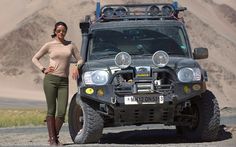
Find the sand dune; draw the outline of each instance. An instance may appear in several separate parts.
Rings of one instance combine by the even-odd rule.
[[[189,11],[191,12],[204,22],[207,24],[217,32],[229,40],[235,43],[236,43],[236,26],[235,26],[224,19],[224,13],[223,15],[224,10],[220,11],[218,10],[222,10],[217,8],[221,7],[223,6],[219,6],[209,0],[207,2],[203,0],[196,0],[192,1],[184,0],[180,0],[182,5],[187,6]],[[223,3],[227,5],[228,7],[227,3]],[[235,13],[236,15],[236,12],[234,12]]]
[[[94,13],[96,0],[71,0],[67,1],[59,0],[40,0],[36,1],[28,0],[11,0],[13,1],[2,0],[0,3],[0,21],[1,25],[0,32],[0,93],[0,97],[37,100],[44,100],[44,95],[42,89],[42,79],[43,75],[32,65],[31,60],[33,55],[43,44],[49,40],[55,23],[57,21],[63,20],[67,23],[69,28],[67,36],[68,39],[74,41],[77,46],[80,47],[81,39],[81,35],[79,27],[79,22],[88,14],[93,15]],[[219,99],[221,107],[228,106],[236,107],[236,101],[234,100],[236,85],[236,44],[236,0],[226,0],[223,2],[219,0],[196,0],[192,1],[186,0],[180,0],[182,6],[188,6],[188,12],[184,13],[186,24],[192,45],[192,48],[199,47],[208,47],[210,54],[209,59],[200,61],[200,63],[209,71],[209,81],[208,86],[216,94]],[[101,0],[102,4],[121,3],[141,3],[141,0]],[[70,98],[76,91],[76,83],[70,79]],[[166,2],[166,0],[148,0],[144,3],[153,2]],[[42,61],[47,64],[47,59]]]
[[[234,0],[214,0],[212,1],[218,4],[225,4],[231,7],[236,10],[236,1]]]

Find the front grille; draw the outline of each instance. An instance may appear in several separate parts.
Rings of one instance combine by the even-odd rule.
[[[136,83],[132,84],[116,86],[114,91],[115,91],[116,94],[137,94],[141,93],[139,94],[148,93],[158,93],[169,94],[173,92],[173,87],[175,87],[171,84],[155,85],[152,83]]]
[[[127,73],[124,71],[121,72],[121,74],[116,74],[116,75],[113,82],[115,89],[114,88],[115,93],[121,95],[129,94],[133,94],[154,93],[159,93],[168,94],[173,92],[174,86],[175,77],[173,77],[173,73],[170,73],[170,69],[166,70],[163,69],[159,71],[157,70],[152,70],[152,74],[151,72],[150,76],[138,77],[136,74],[132,73]]]

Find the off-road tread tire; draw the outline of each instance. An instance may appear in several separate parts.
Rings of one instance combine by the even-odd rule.
[[[77,118],[73,118],[77,115],[74,114],[77,113],[78,109],[81,109],[79,105],[76,102],[76,93],[72,98],[70,102],[68,116],[68,120],[69,132],[72,139],[74,141],[75,138],[78,132],[78,128],[79,130],[78,126],[77,128],[73,127],[78,125],[76,125],[78,122],[79,121],[75,119]]]
[[[83,112],[83,116],[84,122],[82,130],[78,135],[73,135],[74,137],[72,138],[74,142],[75,143],[79,144],[92,143],[97,143],[100,139],[102,136],[102,134],[104,123],[103,119],[100,114],[96,111],[94,103],[93,103],[90,101],[84,101],[80,99],[79,102]],[[76,104],[70,104],[76,107],[77,103],[76,102],[76,100],[75,100],[72,102]],[[73,120],[73,114],[70,114],[72,118]],[[73,109],[72,107],[71,109]]]
[[[200,97],[197,97],[194,101],[194,102],[197,106],[199,110],[199,116],[200,118],[199,123],[197,128],[193,130],[186,129],[186,127],[177,126],[176,129],[177,129],[177,133],[184,135],[185,137],[186,138],[191,141],[213,141],[217,140],[220,127],[220,111],[218,103],[214,95],[211,91],[207,90],[207,91],[203,93]]]
[[[205,93],[203,93],[201,97],[202,103],[200,103],[200,105],[202,104],[203,106],[204,107],[200,108],[204,112],[199,115],[203,115],[204,123],[203,131],[202,134],[201,139],[204,141],[213,141],[217,140],[218,136],[218,134],[220,127],[220,110],[219,105],[216,98],[212,92],[207,90]]]

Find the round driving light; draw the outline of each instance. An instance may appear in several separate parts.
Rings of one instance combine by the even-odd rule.
[[[148,10],[148,14],[152,16],[159,15],[160,11],[159,7],[155,5],[153,5],[149,7]]]
[[[115,64],[122,69],[129,67],[131,63],[131,56],[126,52],[122,52],[118,53],[115,57]]]
[[[193,69],[189,68],[185,68],[181,69],[178,73],[178,79],[182,82],[189,82],[193,81],[194,77],[194,73]]]
[[[154,64],[155,65],[159,67],[163,67],[167,65],[169,61],[169,56],[166,52],[162,51],[159,51],[155,52],[153,56],[152,55],[152,59]]]
[[[166,16],[170,16],[173,12],[173,8],[170,6],[166,5],[162,7],[162,15]]]
[[[94,89],[90,88],[88,88],[85,90],[86,94],[89,94],[90,95],[94,93]]]
[[[115,12],[116,16],[123,17],[121,16],[126,16],[127,14],[127,9],[124,7],[120,7],[116,9]]]
[[[104,8],[103,8],[102,12],[105,18],[106,17],[112,17],[114,14],[114,9],[110,7],[106,7]]]

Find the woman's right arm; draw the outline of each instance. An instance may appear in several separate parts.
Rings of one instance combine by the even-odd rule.
[[[49,50],[48,44],[44,44],[46,45],[42,46],[42,48],[33,56],[32,61],[34,64],[36,66],[42,71],[45,69],[43,65],[41,64],[39,60],[40,60],[41,56],[42,58],[47,52],[48,54],[48,48]]]

